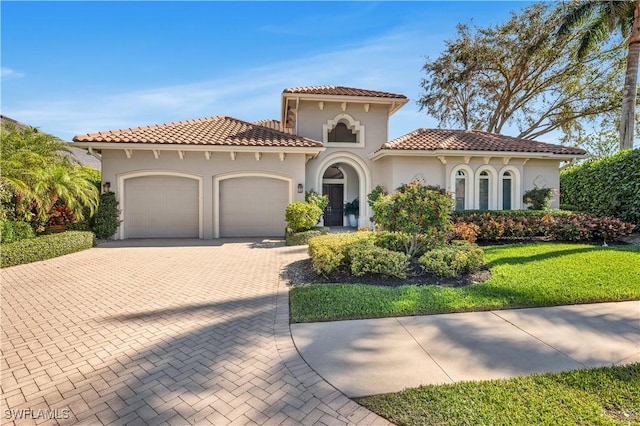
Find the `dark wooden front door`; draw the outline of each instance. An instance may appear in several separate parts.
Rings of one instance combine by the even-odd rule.
[[[343,226],[343,200],[344,184],[323,184],[323,195],[328,195],[329,201],[327,208],[324,213],[324,226]]]

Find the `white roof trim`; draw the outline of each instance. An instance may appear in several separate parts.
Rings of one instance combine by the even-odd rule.
[[[368,155],[370,160],[375,161],[387,156],[410,156],[433,157],[499,157],[548,159],[556,159],[561,160],[586,158],[586,155],[559,154],[535,152],[492,151],[450,150],[404,150],[384,149]]]
[[[73,147],[96,150],[121,150],[168,151],[197,152],[247,152],[254,153],[258,152],[265,153],[283,153],[318,154],[326,149],[325,147],[310,147],[248,146],[224,145],[157,144],[147,143],[98,142],[74,142],[70,144]]]

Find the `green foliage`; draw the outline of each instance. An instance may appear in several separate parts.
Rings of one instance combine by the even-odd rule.
[[[551,205],[552,198],[554,193],[553,189],[549,188],[535,188],[525,192],[523,195],[523,203],[530,204],[529,209],[534,210],[546,210],[550,209]]]
[[[367,274],[377,274],[394,277],[402,279],[406,278],[406,271],[409,264],[409,258],[406,254],[375,246],[369,241],[364,240],[349,247],[350,268],[351,272],[354,276],[363,276]]]
[[[555,211],[524,210],[520,211],[471,211],[455,212],[453,218],[457,227],[461,224],[473,225],[477,239],[485,241],[514,240],[528,240],[538,237],[543,237],[549,240],[566,241],[583,241],[602,240],[613,241],[631,233],[636,226],[612,217],[600,217],[588,214],[582,214],[563,211]]]
[[[374,204],[382,195],[386,195],[386,191],[384,190],[383,186],[379,185],[377,185],[367,196],[368,203],[371,208]]]
[[[580,42],[580,35],[571,33],[561,37],[553,37],[559,26],[564,5],[540,1],[513,14],[507,22],[482,28],[459,24],[456,38],[446,41],[445,51],[435,60],[428,59],[424,66],[426,75],[421,84],[425,91],[419,102],[422,108],[443,127],[482,130],[501,134],[505,128],[519,128],[518,137],[534,139],[554,131],[566,132],[581,127],[584,120],[620,107],[624,57],[622,49],[594,50],[585,59],[577,59],[574,53]]]
[[[100,202],[96,213],[93,219],[93,230],[97,239],[109,239],[113,237],[120,223],[119,216],[120,212],[118,208],[119,203],[116,199],[115,193],[111,192],[107,192],[100,195]]]
[[[328,195],[322,195],[312,190],[305,192],[305,201],[308,203],[314,204],[318,206],[323,213],[328,206],[329,200]]]
[[[94,234],[90,232],[72,231],[57,234],[45,235],[39,237],[26,239],[7,244],[3,244],[2,251],[0,252],[1,266],[6,267],[44,260],[76,252],[93,247],[94,243]]]
[[[637,100],[638,61],[640,50],[640,43],[638,29],[640,25],[640,18],[637,14],[638,1],[607,1],[585,0],[570,3],[568,7],[562,10],[559,16],[561,24],[557,31],[556,38],[563,39],[570,34],[575,34],[578,38],[578,45],[573,48],[576,54],[575,58],[584,61],[591,52],[595,51],[602,46],[611,45],[610,41],[619,30],[621,44],[628,45],[628,49],[616,49],[620,51],[627,50],[627,60],[624,84],[619,84],[622,89],[622,105],[620,117],[619,138],[620,150],[633,148],[635,123],[637,119],[635,115],[635,107]]]
[[[36,228],[46,223],[53,208],[60,201],[70,209],[77,218],[82,219],[86,209],[92,215],[98,203],[99,192],[91,181],[94,177],[94,171],[89,172],[86,168],[76,166],[69,154],[69,146],[61,140],[30,127],[22,128],[10,123],[3,123],[0,133],[2,139],[0,165],[1,172],[0,187],[5,188],[11,192],[11,199],[2,196],[3,216],[30,223]]]
[[[328,227],[316,227],[310,230],[298,232],[287,232],[285,238],[287,246],[291,246],[304,245],[308,244],[309,240],[314,237],[327,234],[331,231]]]
[[[439,247],[429,251],[424,254],[419,258],[419,262],[425,271],[433,273],[438,276],[453,278],[465,274],[476,272],[484,265],[484,252],[480,247],[470,244],[464,244]]]
[[[419,235],[426,235],[434,239],[440,238],[444,242],[444,237],[451,227],[451,214],[453,210],[453,200],[445,191],[438,187],[424,185],[420,182],[412,182],[402,185],[395,193],[387,195],[381,195],[373,205],[374,221],[385,230],[405,233],[411,236],[410,248],[405,252],[413,257],[422,250]]]
[[[345,202],[344,206],[343,213],[346,216],[350,215],[354,215],[359,218],[359,206],[360,206],[358,197],[351,202]]]
[[[4,220],[0,222],[0,242],[5,244],[26,239],[36,237],[32,227],[28,223],[24,222],[9,221]]]
[[[346,268],[350,264],[349,253],[349,248],[354,244],[371,239],[373,233],[365,232],[355,232],[357,233],[337,234],[328,234],[312,238],[308,244],[308,252],[312,262],[312,266],[315,272],[319,274],[329,274],[342,268]]]
[[[615,155],[598,160],[587,161],[581,164],[572,166],[561,171],[560,176],[560,203],[574,205],[576,210],[584,211],[601,216],[614,216],[624,221],[640,225],[640,149],[622,151]]]
[[[374,245],[389,250],[409,254],[412,246],[412,236],[408,234],[400,232],[382,231],[377,231],[372,233],[374,240]],[[417,246],[417,250],[413,256],[418,258],[425,251],[436,247],[443,244],[442,238],[437,237],[435,238],[430,235],[424,234],[418,234],[416,237],[418,243]]]
[[[411,277],[405,286],[393,287],[351,284],[337,285],[309,285],[293,288],[290,293],[291,322],[306,322],[463,312],[513,308],[551,306],[582,303],[610,302],[640,299],[640,278],[637,265],[640,261],[640,246],[604,247],[584,244],[566,243],[535,243],[493,246],[484,248],[486,258],[492,277],[483,283],[454,288],[435,285],[411,285]]]
[[[293,202],[286,207],[285,218],[288,225],[288,229],[292,232],[298,232],[310,230],[317,224],[323,212],[315,203],[301,202]]]
[[[358,403],[396,424],[407,426],[497,425],[501,424],[522,425],[559,425],[563,424],[602,425],[628,425],[637,424],[640,417],[640,362],[625,366],[615,366],[556,373],[547,373],[509,379],[466,382],[441,385],[428,385],[402,391],[358,399]]]

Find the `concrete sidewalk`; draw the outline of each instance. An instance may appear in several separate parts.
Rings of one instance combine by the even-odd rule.
[[[438,384],[462,381],[504,378],[543,372],[552,372],[619,364],[628,364],[640,361],[640,301],[468,313],[300,324],[290,325],[296,347],[306,362],[329,383],[348,396],[353,397],[400,391],[405,388],[428,384]]]

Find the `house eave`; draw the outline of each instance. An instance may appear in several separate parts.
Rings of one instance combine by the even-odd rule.
[[[550,159],[564,161],[576,159],[585,159],[586,155],[531,152],[492,151],[451,150],[436,150],[432,151],[420,150],[397,150],[388,149],[375,152],[369,155],[369,160],[376,161],[388,156],[403,156],[436,157],[498,157],[502,158],[506,157],[515,158],[540,159]]]
[[[317,155],[326,149],[325,147],[285,147],[263,146],[249,146],[215,145],[163,144],[152,143],[96,142],[72,142],[72,146],[89,150],[124,150],[147,151],[173,151],[196,152],[233,152],[256,153],[274,153],[297,154],[308,154]]]
[[[408,103],[409,99],[407,98],[391,98],[364,96],[350,96],[340,95],[312,94],[290,93],[282,93],[282,116],[284,119],[285,104],[286,106],[288,100],[293,99],[297,101],[314,101],[337,102],[342,102],[363,104],[367,104],[390,105],[388,116],[392,115],[406,104]]]

